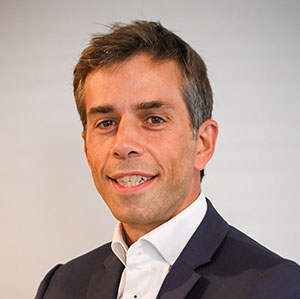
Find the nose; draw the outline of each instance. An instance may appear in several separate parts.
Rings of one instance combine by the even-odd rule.
[[[116,157],[120,159],[124,159],[136,157],[140,156],[143,152],[143,148],[141,144],[137,126],[129,121],[122,120],[119,124],[118,128],[113,140],[112,150],[112,154]]]

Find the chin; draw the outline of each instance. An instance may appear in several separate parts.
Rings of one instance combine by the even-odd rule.
[[[138,225],[147,224],[155,222],[157,222],[157,217],[155,217],[151,215],[143,215],[143,213],[136,211],[127,212],[125,213],[113,213],[115,218],[121,222],[121,223],[125,223],[131,225]]]
[[[125,223],[130,225],[134,225],[145,224],[149,222],[151,222],[151,220],[140,217],[136,215],[130,215],[126,214],[128,215],[117,215],[114,217],[122,223]]]

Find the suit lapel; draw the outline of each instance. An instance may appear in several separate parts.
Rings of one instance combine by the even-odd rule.
[[[192,288],[198,281],[200,277],[200,275],[180,261],[177,261],[172,268],[163,284],[157,297],[157,299],[170,299],[168,298],[176,299],[185,298],[188,293]]]
[[[103,265],[104,265],[104,269],[102,269],[97,272],[92,276],[87,295],[86,299],[97,299],[101,298],[110,299],[116,299],[119,285],[120,277],[124,268],[122,264],[112,252],[105,261]]]
[[[203,220],[172,267],[165,280],[156,299],[165,299],[169,298],[176,299],[182,299],[186,297],[189,292],[193,289],[194,290],[188,295],[192,297],[195,293],[195,298],[201,298],[209,284],[208,280],[201,276],[200,268],[211,261],[213,255],[224,239],[229,229],[228,225],[217,212],[209,201],[207,199],[207,212]]]

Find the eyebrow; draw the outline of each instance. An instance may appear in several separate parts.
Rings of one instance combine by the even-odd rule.
[[[90,108],[89,113],[88,111],[89,116],[91,113],[91,115],[100,114],[104,114],[109,113],[115,111],[115,108],[111,105],[106,105],[102,106],[99,106]]]
[[[137,104],[135,108],[136,111],[143,110],[149,110],[155,108],[172,108],[172,107],[165,103],[160,101],[152,101],[148,102],[145,102]],[[91,107],[88,113],[89,115],[104,114],[110,113],[116,111],[116,110],[113,105],[102,105],[104,106]]]
[[[137,104],[135,108],[135,110],[147,110],[155,108],[170,108],[172,107],[163,102],[159,101],[152,101],[150,102],[146,102]]]

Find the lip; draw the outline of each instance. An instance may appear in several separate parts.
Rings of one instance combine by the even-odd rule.
[[[128,176],[137,175],[147,177],[153,177],[158,175],[156,174],[152,174],[144,172],[138,171],[128,171],[124,172],[121,172],[115,173],[112,175],[107,176],[111,179],[117,179],[121,177]]]
[[[158,176],[156,175],[151,175],[146,173],[133,171],[135,172],[130,172],[114,174],[113,176],[109,177],[110,182],[115,190],[119,193],[123,194],[127,194],[134,193],[141,191],[148,187],[154,182]],[[148,177],[152,177],[154,178],[150,180],[142,183],[136,186],[126,187],[123,186],[118,183],[115,179],[116,179],[123,176],[128,176],[131,175],[138,175]]]

